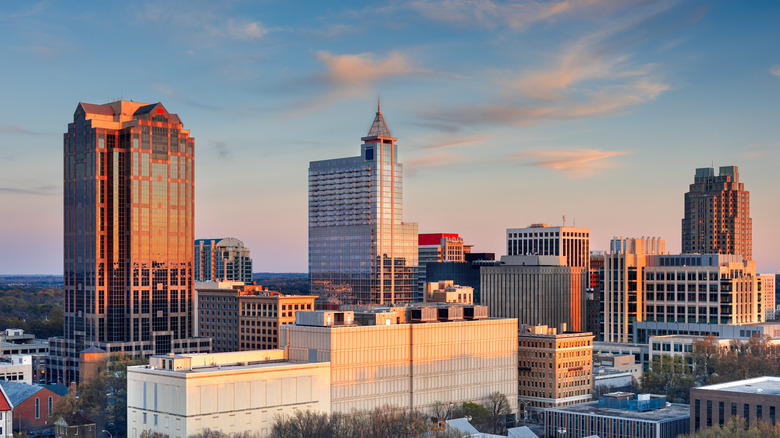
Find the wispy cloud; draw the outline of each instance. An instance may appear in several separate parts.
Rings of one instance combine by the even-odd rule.
[[[523,2],[503,2],[487,0],[413,0],[405,5],[416,11],[423,16],[434,20],[451,23],[463,27],[473,27],[477,26],[487,28],[505,27],[518,30],[525,29],[537,23],[554,21],[571,17],[581,18],[608,15],[618,9],[629,7],[637,3],[615,0],[569,0],[546,2],[527,1]]]
[[[193,106],[205,109],[212,110],[218,110],[219,107],[212,105],[206,104],[192,99],[186,95],[178,92],[172,89],[166,85],[161,83],[155,83],[150,86],[158,92],[166,96],[183,103]]]
[[[445,150],[436,150],[431,152],[410,160],[406,160],[404,166],[409,176],[414,176],[420,169],[447,166],[463,163],[467,161],[467,157],[462,154],[458,154]]]
[[[42,196],[53,196],[57,195],[61,193],[61,186],[39,186],[37,187],[27,187],[23,188],[19,187],[0,187],[0,193],[13,194],[31,195]]]
[[[780,77],[780,66],[772,66],[769,71],[772,75]]]
[[[228,146],[224,141],[211,139],[209,142],[211,146],[211,149],[215,152],[219,159],[223,159],[224,160],[232,157],[232,153]]]
[[[0,132],[11,134],[41,135],[46,134],[46,132],[36,131],[26,128],[19,124],[8,124],[0,126]]]
[[[226,24],[227,28],[227,32],[232,38],[242,40],[252,40],[259,39],[266,35],[270,30],[257,21],[241,22],[232,19],[228,19]]]
[[[319,51],[315,57],[326,67],[325,77],[329,81],[337,84],[360,85],[365,84],[386,78],[424,73],[428,71],[414,65],[408,56],[399,51],[390,52],[384,58],[368,52],[356,54],[346,54],[338,55],[325,51]]]
[[[528,151],[510,155],[511,160],[516,160],[525,165],[539,167],[564,173],[569,178],[585,178],[593,176],[602,170],[616,167],[617,163],[610,159],[629,153],[624,151],[609,151],[593,149],[572,149],[559,151],[539,150]]]
[[[423,150],[428,149],[458,148],[471,146],[476,143],[480,143],[493,137],[489,135],[464,137],[463,136],[442,138],[437,139],[426,145],[419,148]]]

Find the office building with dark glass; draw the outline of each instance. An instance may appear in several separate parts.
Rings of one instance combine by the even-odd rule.
[[[78,380],[78,352],[92,346],[111,352],[140,355],[210,351],[210,339],[193,339],[194,317],[193,288],[193,171],[194,141],[176,114],[171,114],[161,103],[147,104],[129,101],[118,101],[101,105],[79,103],[64,138],[64,262],[65,318],[64,337],[51,339],[49,379],[66,383]]]
[[[309,266],[311,294],[319,296],[318,306],[333,307],[342,304],[383,304],[412,302],[417,286],[416,270],[418,263],[417,223],[403,223],[403,168],[397,157],[396,138],[392,137],[380,109],[378,109],[368,135],[363,137],[360,156],[311,162],[309,168]]]

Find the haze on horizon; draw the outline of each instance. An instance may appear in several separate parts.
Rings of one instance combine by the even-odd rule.
[[[569,0],[508,2],[428,0],[401,0],[366,6],[361,2],[267,2],[157,1],[153,2],[7,3],[0,6],[0,51],[5,67],[0,72],[4,105],[0,106],[0,274],[62,274],[62,137],[79,102],[106,103],[120,98],[163,105],[181,118],[196,144],[195,238],[237,237],[250,248],[256,272],[307,272],[307,171],[309,161],[357,155],[381,95],[384,116],[399,145],[399,160],[405,165],[404,220],[419,223],[419,232],[458,232],[475,251],[505,254],[504,230],[540,222],[590,227],[593,250],[606,250],[612,236],[659,236],[671,253],[679,253],[683,199],[697,167],[736,165],[750,197],[754,256],[760,273],[780,271],[779,230],[780,146],[780,56],[773,44],[780,39],[778,2]]]

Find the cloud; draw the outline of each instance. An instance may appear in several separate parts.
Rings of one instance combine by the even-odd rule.
[[[457,148],[464,147],[490,139],[493,136],[486,135],[481,136],[463,137],[450,137],[442,139],[439,139],[431,144],[418,148],[423,150],[430,149]]]
[[[61,186],[40,186],[38,187],[30,187],[26,188],[12,187],[0,187],[0,193],[15,194],[29,195],[46,196],[53,196],[57,195],[61,193]]]
[[[21,125],[17,124],[9,124],[0,126],[0,132],[11,134],[39,135],[47,134],[44,132],[36,131],[26,128]]]
[[[406,160],[404,166],[409,176],[413,176],[420,170],[426,168],[447,166],[462,163],[467,161],[466,155],[457,154],[444,150],[437,150],[432,152],[411,160]]]
[[[211,147],[216,153],[219,159],[226,159],[231,158],[232,154],[226,143],[222,141],[214,140],[209,140]]]
[[[780,77],[780,66],[772,66],[774,67],[770,68],[770,74]]]
[[[424,17],[465,27],[475,27],[494,28],[502,26],[517,30],[525,29],[541,22],[548,22],[569,17],[577,18],[609,15],[618,9],[628,7],[636,3],[616,0],[568,0],[548,2],[536,2],[532,1],[503,3],[489,0],[413,0],[405,5],[414,10]]]
[[[617,167],[616,163],[609,159],[627,154],[625,151],[608,151],[593,149],[573,149],[557,151],[536,150],[518,153],[511,155],[510,159],[519,161],[526,165],[544,168],[564,173],[569,178],[584,178],[596,175],[600,170]]]
[[[383,58],[371,53],[348,54],[338,55],[325,51],[321,51],[316,54],[317,59],[326,67],[325,77],[332,83],[339,84],[364,84],[380,80],[389,77],[395,77],[423,73],[427,72],[427,70],[414,66],[407,56],[398,51],[391,52]]]
[[[232,38],[242,40],[250,40],[259,39],[266,35],[269,31],[269,30],[259,22],[245,22],[239,23],[230,18],[227,22],[227,32]]]
[[[219,110],[220,108],[216,106],[202,103],[194,100],[190,98],[186,95],[180,93],[170,88],[164,84],[159,83],[155,83],[150,86],[158,92],[166,96],[183,103],[193,106],[209,110]]]

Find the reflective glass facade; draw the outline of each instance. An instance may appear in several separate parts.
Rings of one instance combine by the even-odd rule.
[[[53,359],[54,379],[64,382],[77,380],[78,352],[90,346],[96,346],[107,351],[138,355],[163,354],[170,352],[210,351],[210,340],[187,341],[193,336],[193,186],[194,141],[176,114],[170,114],[160,103],[149,105],[134,102],[119,101],[104,105],[79,104],[64,136],[64,252],[65,326],[61,357]]]
[[[416,270],[418,263],[417,224],[403,222],[403,169],[397,158],[396,139],[391,136],[381,112],[378,111],[368,135],[362,138],[361,156],[311,162],[309,169],[309,268],[312,294],[319,296],[319,305],[408,303],[413,301],[416,284]]]

